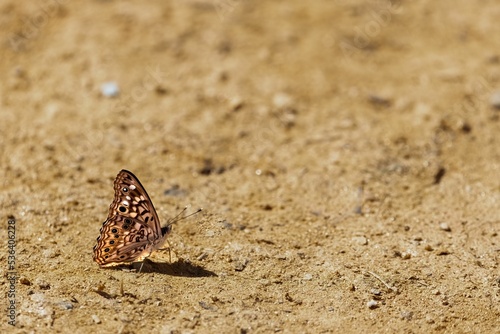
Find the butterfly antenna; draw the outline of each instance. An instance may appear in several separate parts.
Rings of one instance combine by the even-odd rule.
[[[196,211],[186,216],[182,217],[179,217],[187,210],[187,206],[173,218],[169,221],[168,225],[170,225],[179,221],[190,217],[196,214],[197,214],[202,211],[202,208],[200,208]]]

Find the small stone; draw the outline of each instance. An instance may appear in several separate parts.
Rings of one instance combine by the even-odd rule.
[[[386,96],[376,94],[372,94],[368,96],[368,100],[372,105],[384,107],[389,107],[392,103],[390,98]]]
[[[231,111],[237,111],[241,109],[244,105],[244,104],[243,100],[239,97],[234,97],[230,99],[229,104]]]
[[[97,324],[100,324],[101,322],[100,318],[96,315],[92,315],[91,317],[93,321]]]
[[[433,251],[433,247],[431,245],[427,244],[424,249],[427,251]]]
[[[272,284],[271,283],[270,280],[266,279],[260,279],[259,281],[259,285],[260,284],[264,286],[268,286]]]
[[[157,87],[156,85],[155,91],[157,94],[162,95],[167,94],[168,92],[168,90],[164,87],[160,85],[158,85]]]
[[[450,253],[451,252],[447,249],[445,248],[441,248],[437,250],[437,255],[443,256],[444,255],[449,255]]]
[[[444,231],[449,232],[451,231],[451,229],[447,223],[446,222],[442,222],[441,224],[440,222],[439,228]]]
[[[244,270],[246,267],[249,261],[245,259],[245,260],[240,261],[236,261],[234,265],[235,270],[240,272]]]
[[[490,99],[490,103],[492,107],[498,110],[500,110],[500,91],[497,91],[493,93]]]
[[[368,241],[366,237],[362,236],[355,236],[357,237],[353,237],[352,240],[355,243],[361,245],[367,245],[368,243]]]
[[[407,320],[411,320],[413,316],[413,312],[409,311],[402,311],[401,314],[402,319]]]
[[[426,314],[425,320],[427,323],[432,324],[435,322],[433,318],[431,317],[433,316],[427,315]]]
[[[285,93],[278,93],[274,95],[273,99],[273,103],[276,108],[287,108],[292,106],[293,102],[293,98],[289,95]]]
[[[45,290],[49,290],[50,288],[50,284],[47,282],[43,280],[37,280],[36,284],[37,284],[40,289]]]
[[[378,296],[381,295],[381,291],[377,289],[372,288],[370,292],[374,295]]]
[[[67,301],[63,301],[56,304],[62,309],[65,310],[70,310],[74,308],[74,306],[71,302]]]
[[[26,278],[25,277],[21,277],[19,280],[20,283],[24,285],[30,286],[32,284],[31,281],[30,281]]]
[[[378,302],[372,299],[372,301],[371,299],[368,303],[367,301],[367,306],[369,309],[373,309],[378,308]]]
[[[402,253],[401,257],[406,260],[411,258],[412,254],[411,256],[411,253],[407,252],[403,252],[405,253]]]
[[[204,301],[200,301],[199,304],[203,309],[213,311],[217,311],[217,307],[208,303]]]
[[[119,88],[116,82],[107,82],[101,85],[101,91],[102,95],[109,98],[113,97],[117,97],[119,94]]]
[[[309,273],[306,273],[305,275],[304,273],[303,280],[308,281],[312,280],[313,279],[313,275]]]
[[[45,258],[55,258],[57,255],[55,251],[56,250],[51,249],[47,249],[42,252],[42,253]]]

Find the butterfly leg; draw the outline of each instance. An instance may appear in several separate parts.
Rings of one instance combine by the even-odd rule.
[[[145,257],[144,258],[142,261],[141,266],[138,273],[141,273],[142,267],[143,269],[144,261],[148,258],[150,258],[148,257],[152,254],[152,250],[150,250],[149,254]]]
[[[144,259],[141,264],[140,268],[138,272],[140,274],[144,264]]]
[[[171,252],[171,248],[172,250],[171,244],[167,238],[166,241],[168,243],[168,247],[166,248],[162,248],[158,250],[164,250],[168,249],[169,253],[169,262],[172,263]]]

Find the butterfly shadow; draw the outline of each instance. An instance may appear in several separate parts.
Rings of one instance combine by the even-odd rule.
[[[179,260],[175,262],[171,263],[154,262],[148,259],[144,259],[143,263],[133,263],[132,266],[137,272],[146,273],[156,273],[168,275],[172,276],[191,277],[210,277],[217,276],[214,272],[207,270],[201,266],[195,265],[187,261]]]

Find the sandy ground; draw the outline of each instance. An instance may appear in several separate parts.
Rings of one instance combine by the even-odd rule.
[[[15,298],[5,298],[5,309],[15,300],[16,327],[9,326],[7,314],[2,317],[0,332],[43,333],[500,333],[500,110],[493,108],[500,89],[500,3],[494,0],[476,1],[277,1],[225,0],[203,1],[4,1],[0,5],[1,68],[0,129],[2,246],[2,277],[8,277],[8,221],[15,222],[15,284],[2,280],[4,295],[14,288]],[[113,180],[121,168],[132,170],[146,187],[164,224],[186,205],[189,213],[202,206],[203,213],[175,224],[170,240],[173,250],[154,253],[140,274],[129,268],[101,269],[92,260],[92,249],[113,198]],[[115,81],[120,96],[103,97],[102,84]]]

